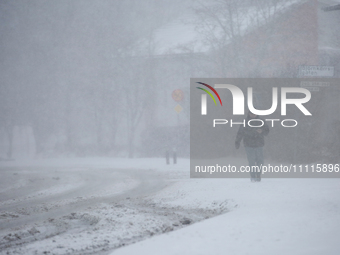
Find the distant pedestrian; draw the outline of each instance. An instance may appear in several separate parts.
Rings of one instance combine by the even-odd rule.
[[[263,150],[264,142],[264,138],[269,132],[269,128],[265,121],[260,118],[259,116],[249,112],[245,121],[245,126],[241,125],[240,126],[236,137],[235,144],[236,149],[239,149],[242,138],[243,142],[246,152],[248,161],[250,168],[251,182],[261,182],[262,165],[264,164]],[[259,119],[259,121],[252,121],[249,127],[248,121],[253,119]],[[260,126],[262,121],[263,125],[260,127],[252,127],[255,126]]]

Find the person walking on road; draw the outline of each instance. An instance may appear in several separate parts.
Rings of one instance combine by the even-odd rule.
[[[264,140],[264,136],[268,135],[269,131],[269,128],[265,121],[258,116],[250,112],[249,111],[247,117],[245,121],[245,125],[240,125],[236,138],[235,143],[235,148],[239,149],[242,138],[243,142],[246,152],[248,161],[250,168],[251,182],[261,182],[262,165],[264,164],[263,152]],[[264,124],[260,127],[256,127],[261,125],[262,122]],[[254,121],[257,119],[259,121]]]

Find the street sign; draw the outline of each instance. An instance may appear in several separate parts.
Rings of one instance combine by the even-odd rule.
[[[174,90],[172,93],[172,97],[174,101],[178,102],[183,100],[184,96],[184,94],[182,90],[178,89]]]
[[[303,87],[328,87],[330,86],[330,82],[318,81],[301,81],[300,86]]]
[[[320,81],[301,81],[300,86],[306,89],[307,89],[312,92],[319,92],[320,90],[320,88],[328,87],[330,86],[330,82]]]
[[[334,75],[334,66],[299,66],[299,77],[333,77]]]
[[[320,88],[318,87],[312,87],[308,86],[310,87],[302,87],[310,91],[311,92],[319,92],[320,90]]]
[[[183,109],[179,104],[173,109],[178,113],[180,113]]]

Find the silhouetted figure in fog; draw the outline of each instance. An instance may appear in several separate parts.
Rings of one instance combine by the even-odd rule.
[[[265,121],[258,116],[250,112],[249,111],[247,117],[245,121],[245,126],[240,125],[236,138],[235,143],[236,150],[240,147],[240,143],[243,138],[243,143],[246,151],[247,157],[251,171],[250,172],[252,182],[260,182],[261,180],[262,166],[264,162],[263,154],[264,138],[269,132],[269,128]],[[255,120],[249,123],[247,123],[251,120]],[[254,126],[260,126],[262,127],[252,127]],[[261,122],[263,125],[261,126]]]

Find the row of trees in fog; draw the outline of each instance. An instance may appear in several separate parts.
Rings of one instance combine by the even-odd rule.
[[[135,0],[121,1],[76,1],[4,1],[0,2],[1,16],[0,28],[1,38],[2,74],[0,90],[0,122],[10,142],[13,138],[13,128],[17,125],[30,125],[33,129],[38,153],[44,152],[46,141],[53,135],[59,139],[54,149],[59,152],[88,150],[102,152],[115,149],[117,129],[122,125],[126,131],[126,141],[130,156],[132,156],[134,135],[149,98],[146,92],[155,86],[155,73],[152,59],[154,45],[153,38],[155,30],[169,21],[176,12],[176,1],[169,2],[153,0],[139,1]],[[80,141],[88,138],[95,141],[85,148],[81,148]],[[8,151],[8,157],[11,157],[11,142]]]
[[[288,20],[295,20],[294,16],[282,18],[282,14],[294,0],[211,0],[207,1],[153,0],[113,0],[86,1],[82,0],[34,1],[6,1],[0,1],[0,53],[2,60],[0,64],[1,75],[0,82],[0,126],[9,141],[8,158],[12,156],[11,144],[14,126],[30,126],[33,130],[37,153],[44,153],[48,150],[58,153],[75,153],[79,155],[104,154],[110,151],[115,154],[125,150],[131,158],[134,154],[136,136],[140,136],[140,122],[147,123],[149,110],[157,107],[163,102],[157,102],[155,94],[167,86],[189,86],[189,77],[295,77],[297,65],[290,59],[288,47],[293,48],[297,45],[290,45],[292,34],[284,34],[283,28],[292,26]],[[173,21],[183,18],[197,29],[197,36],[194,40],[202,46],[202,52],[193,51],[192,44],[178,45],[182,53],[171,54],[170,49],[167,56],[156,56],[156,49],[161,46],[155,39],[156,32]],[[313,42],[312,33],[305,28],[301,43],[305,49],[307,64],[310,51],[309,42]],[[288,66],[277,65],[277,58],[286,61]],[[294,37],[299,39],[301,31],[297,29]],[[182,80],[188,79],[186,84],[175,84]],[[173,56],[171,61],[167,61],[169,54]],[[53,148],[48,146],[54,138]],[[286,25],[278,27],[278,21]],[[177,68],[169,68],[170,64]]]

